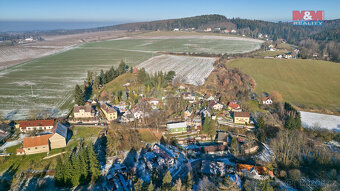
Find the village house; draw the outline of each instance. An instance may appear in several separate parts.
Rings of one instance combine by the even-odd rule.
[[[231,32],[229,31],[231,30],[226,29],[222,32],[227,33]]]
[[[50,145],[50,149],[52,149],[66,147],[67,143],[68,133],[68,127],[60,123],[57,123],[56,127],[53,130],[54,135],[49,138]]]
[[[159,104],[159,100],[155,98],[151,98],[147,99],[147,101],[150,105],[157,106]]]
[[[269,105],[273,103],[270,97],[268,97],[268,96],[263,99],[263,104],[265,105]]]
[[[120,117],[119,122],[127,123],[128,122],[133,122],[135,118],[133,113],[129,110],[125,111],[127,112],[123,112],[125,113]]]
[[[230,138],[229,138],[230,136],[228,132],[221,131],[217,131],[216,138],[215,136],[215,140],[217,143],[221,143],[225,145],[226,145],[230,142]]]
[[[280,54],[274,57],[280,59],[284,57]]]
[[[194,103],[196,99],[195,94],[196,93],[192,93],[186,92],[181,94],[183,95],[182,96],[184,100],[188,100],[190,104],[191,103]]]
[[[101,104],[101,109],[107,120],[110,121],[116,120],[118,116],[118,112],[115,108],[111,106],[106,103],[105,104]]]
[[[270,177],[274,177],[274,175],[272,171],[267,170],[267,168],[266,167],[256,166],[245,164],[237,164],[236,170],[238,174],[240,174],[246,176],[246,177],[255,179],[262,180],[266,179]]]
[[[175,159],[178,158],[178,154],[173,152],[173,151],[165,147],[164,145],[160,144],[155,144],[152,148],[152,152],[153,152],[160,156],[161,157],[166,161],[163,162],[167,162],[170,166],[171,165],[173,164]]]
[[[238,112],[242,111],[239,105],[235,102],[229,102],[227,106],[228,111],[234,111]]]
[[[52,130],[52,129],[54,126],[54,120],[52,119],[48,119],[50,120],[34,120],[20,121],[19,124],[20,131],[23,132],[31,131],[36,130]]]
[[[184,118],[187,118],[191,116],[193,112],[191,108],[189,107],[188,106],[184,112]]]
[[[225,164],[222,162],[216,161],[202,160],[201,171],[204,174],[209,175],[213,175],[224,176],[225,174]]]
[[[25,154],[27,155],[34,154],[38,153],[49,152],[49,138],[53,136],[53,134],[45,134],[47,135],[42,135],[30,137],[25,137],[23,143],[23,148],[17,149],[17,155],[21,155]]]
[[[210,154],[227,154],[228,152],[228,147],[226,145],[220,144],[215,144],[217,145],[212,145],[201,147],[200,151],[201,153]]]
[[[167,129],[168,133],[172,134],[177,133],[182,133],[187,132],[187,126],[186,122],[174,122],[170,123],[167,123]]]
[[[284,53],[284,58],[287,59],[291,59],[292,58],[292,54],[290,53],[286,53],[285,55]]]
[[[212,95],[208,94],[206,94],[202,97],[207,101],[214,101],[215,99]]]
[[[211,32],[213,30],[209,27],[204,30],[206,32]]]
[[[248,112],[234,112],[233,115],[233,119],[234,123],[241,124],[249,124],[250,120],[250,113]]]
[[[214,106],[213,104],[213,109],[216,110],[221,111],[222,110],[224,106],[222,104],[218,103],[217,102]]]
[[[95,110],[93,109],[92,108],[91,104],[87,102],[84,106],[81,106],[75,105],[73,110],[74,114],[74,118],[93,118],[95,114]]]

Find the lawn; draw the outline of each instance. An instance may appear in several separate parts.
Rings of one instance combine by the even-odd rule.
[[[104,85],[104,86],[101,90],[101,91],[110,92],[110,93],[120,91],[126,90],[126,89],[134,91],[133,90],[137,91],[140,86],[140,85],[137,81],[137,75],[128,72],[124,74],[119,76],[110,82]],[[130,83],[130,86],[128,87],[123,87],[124,83],[125,85],[126,83]],[[96,93],[98,92],[93,92]]]
[[[285,100],[297,105],[309,107],[324,108],[335,111],[340,105],[340,64],[331,62],[315,60],[289,59],[290,60],[282,59],[259,59],[245,58],[241,59],[233,60],[227,63],[227,67],[237,67],[255,79],[256,83],[256,93],[267,92],[269,93],[275,90],[279,91]]]
[[[158,139],[153,132],[149,129],[139,129],[137,130],[140,137],[141,141],[143,141],[147,143],[152,143],[157,142],[159,141],[159,137]]]
[[[103,130],[103,128],[95,126],[93,127],[86,127],[80,126],[77,126],[73,127],[73,135],[71,139],[83,138],[98,137],[98,133],[102,130]]]

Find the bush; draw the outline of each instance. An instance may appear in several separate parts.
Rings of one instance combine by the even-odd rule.
[[[285,170],[281,170],[279,176],[282,178],[286,178],[287,176],[287,174]]]
[[[301,174],[300,170],[296,169],[291,169],[293,170],[289,170],[289,178],[292,180],[297,182],[300,181],[301,175]]]

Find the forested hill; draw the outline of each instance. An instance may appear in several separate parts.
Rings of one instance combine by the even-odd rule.
[[[221,15],[217,15],[215,14],[213,15],[204,15],[192,17],[182,18],[176,19],[160,20],[148,22],[142,22],[122,24],[113,26],[105,27],[101,27],[98,29],[106,30],[110,29],[127,30],[172,30],[175,28],[182,28],[190,29],[188,28],[202,29],[206,27],[212,27],[210,26],[218,27],[231,28],[235,27],[232,23],[228,22],[226,17]]]

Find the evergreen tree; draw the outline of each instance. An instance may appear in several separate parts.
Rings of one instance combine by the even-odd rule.
[[[266,128],[265,127],[265,124],[264,117],[262,116],[257,120],[256,124],[257,128],[262,129]]]
[[[83,91],[78,84],[75,86],[74,96],[75,102],[75,103],[79,105],[84,105],[85,103],[84,97],[84,93]]]
[[[151,172],[151,181],[155,183],[156,187],[158,185],[159,187],[159,173],[157,168],[153,168]]]
[[[141,179],[137,179],[139,180],[134,184],[134,190],[137,191],[141,191],[142,190],[143,182]]]
[[[191,190],[193,185],[192,177],[191,176],[190,172],[188,172],[185,182],[186,191],[187,190]]]
[[[89,173],[91,177],[91,181],[92,183],[96,182],[96,181],[100,175],[100,168],[99,163],[92,144],[89,144],[87,147],[88,158],[89,168]]]
[[[71,158],[72,170],[72,175],[71,180],[72,186],[75,186],[80,184],[79,179],[80,181],[81,174],[81,170],[79,158],[73,154]]]
[[[217,129],[216,122],[215,121],[211,121],[210,124],[210,126],[209,126],[207,134],[210,136],[211,140],[213,139],[213,138],[216,134],[216,127]]]
[[[107,78],[105,77],[107,77],[103,70],[101,70],[100,77],[101,81],[101,85],[103,85],[107,83]]]
[[[174,71],[170,71],[166,74],[165,79],[167,82],[171,82],[172,80],[175,76],[176,75]]]
[[[87,154],[84,148],[82,147],[79,154],[80,169],[81,174],[80,179],[80,184],[84,184],[88,182],[89,181],[88,172],[88,171]]]
[[[124,73],[125,73],[126,69],[126,65],[122,59],[117,69],[117,70],[118,75],[120,75]]]
[[[93,81],[93,72],[92,71],[88,71],[87,74],[86,82],[90,83],[91,85]]]
[[[267,180],[262,181],[260,184],[261,191],[273,191],[273,187],[270,185],[270,183],[269,179],[265,179]]]
[[[205,117],[204,120],[202,130],[203,133],[207,134],[209,131],[211,123],[211,118],[209,117]]]
[[[94,83],[93,82],[93,87],[96,89],[98,89],[100,84],[100,81],[98,76],[95,76]]]
[[[66,187],[70,187],[74,186],[72,184],[71,178],[72,180],[72,166],[70,158],[70,156],[66,156],[65,158],[64,165],[64,172],[63,170],[64,176],[64,184]]]
[[[57,160],[57,162],[55,174],[54,178],[55,180],[56,185],[60,186],[64,186],[64,166],[60,158],[60,156]]]
[[[236,137],[233,137],[231,141],[230,148],[230,152],[234,155],[238,155],[238,142]]]
[[[299,129],[302,127],[301,120],[301,116],[300,112],[297,111],[295,119],[296,128]]]
[[[151,180],[149,185],[148,186],[147,190],[150,191],[154,191],[155,189],[153,185],[152,180]]]
[[[170,171],[168,171],[163,178],[162,183],[162,190],[169,190],[171,189],[172,177],[170,173]]]
[[[294,118],[295,117],[289,116],[285,123],[285,128],[290,129],[288,130],[292,130],[296,128],[296,122]]]

